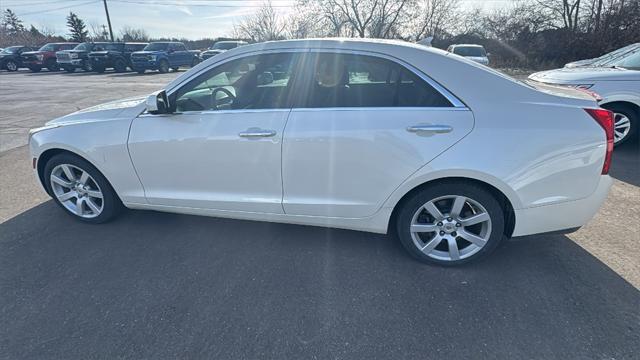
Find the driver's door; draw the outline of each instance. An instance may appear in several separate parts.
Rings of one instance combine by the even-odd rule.
[[[292,86],[297,57],[294,52],[243,57],[215,67],[168,96],[174,113],[159,115],[143,114],[134,120],[130,131],[129,150],[137,172],[143,184],[148,202],[154,205],[236,211],[271,213],[283,213],[282,203],[281,148],[283,131],[290,111],[289,90]],[[271,74],[273,69],[279,69],[277,79]]]

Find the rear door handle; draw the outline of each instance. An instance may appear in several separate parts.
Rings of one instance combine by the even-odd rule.
[[[238,134],[240,137],[249,138],[272,137],[276,135],[276,131],[272,130],[268,130],[256,128],[250,128],[245,131],[241,132]]]
[[[451,132],[454,129],[450,126],[446,125],[417,125],[415,126],[411,126],[407,128],[407,131],[413,133],[423,133],[442,134]]]

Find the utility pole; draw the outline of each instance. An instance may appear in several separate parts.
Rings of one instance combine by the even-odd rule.
[[[106,0],[103,0],[105,12],[106,14],[108,24],[110,37],[111,38],[111,42],[114,42],[114,38],[109,13]]]

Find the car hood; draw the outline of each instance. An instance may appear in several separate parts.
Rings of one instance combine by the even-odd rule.
[[[93,51],[88,54],[90,55],[94,55],[98,56],[105,55],[109,54],[109,52],[116,52],[114,51],[109,51],[106,50],[102,51]]]
[[[22,55],[34,55],[43,54],[46,52],[40,51],[30,51],[28,52],[23,52]]]
[[[136,51],[138,52],[133,52],[132,55],[156,55],[164,53],[164,51]]]
[[[203,54],[218,54],[223,52],[226,50],[212,49],[208,49],[203,52]]]
[[[530,75],[530,79],[543,82],[556,83],[569,83],[589,81],[607,81],[640,80],[640,72],[621,68],[597,67],[579,67],[575,68],[564,68],[540,72]]]
[[[99,121],[105,121],[119,119],[129,117],[133,118],[139,114],[144,110],[144,102],[147,97],[134,97],[110,102],[80,110],[76,112],[50,121],[45,124],[45,127],[66,125]]]

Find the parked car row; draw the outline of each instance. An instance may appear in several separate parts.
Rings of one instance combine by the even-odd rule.
[[[162,73],[166,73],[171,69],[176,70],[184,66],[193,66],[200,62],[225,51],[246,44],[244,41],[223,41],[217,42],[202,54],[197,50],[188,50],[182,42],[167,41],[147,43],[135,42],[93,42],[75,43],[71,42],[46,44],[37,50],[27,46],[12,46],[0,51],[0,68],[9,71],[16,71],[21,68],[28,68],[33,72],[38,72],[45,68],[51,71],[58,71],[62,69],[71,73],[79,69],[89,72],[97,72],[101,73],[108,69],[113,69],[117,72],[131,70],[142,74],[148,70],[156,70]]]

